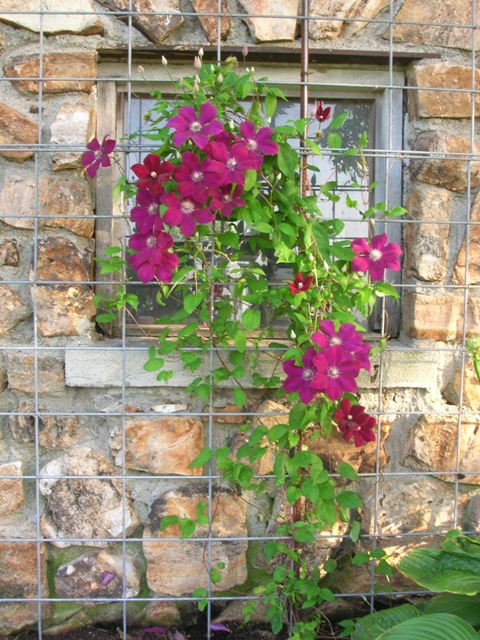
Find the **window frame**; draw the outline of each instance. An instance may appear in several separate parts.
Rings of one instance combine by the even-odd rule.
[[[402,184],[404,139],[403,128],[403,93],[405,85],[405,71],[401,68],[386,69],[384,65],[355,65],[314,63],[310,65],[308,83],[311,92],[324,95],[327,103],[329,99],[372,100],[373,107],[375,146],[366,151],[373,153],[374,173],[377,179],[382,176],[372,195],[374,202],[402,204]],[[97,82],[97,110],[96,137],[101,140],[106,135],[120,139],[124,134],[125,110],[129,108],[129,97],[136,94],[144,95],[154,88],[161,88],[164,93],[173,92],[173,80],[192,73],[191,64],[173,62],[166,67],[158,63],[138,67],[135,72],[122,62],[99,63],[99,78]],[[95,233],[96,246],[95,253],[97,258],[103,257],[107,246],[124,246],[125,224],[120,204],[114,200],[112,189],[122,173],[114,163],[110,170],[99,172],[95,185],[96,218]],[[288,61],[282,64],[262,63],[255,69],[256,77],[267,76],[270,84],[279,85],[289,98],[300,96],[299,66]],[[379,303],[369,322],[369,329],[379,332],[384,324],[390,337],[396,337],[400,331],[400,307],[397,302],[388,298]],[[123,281],[117,274],[100,274],[101,264],[96,261],[96,293],[111,295],[116,285]],[[401,245],[401,224],[390,224],[389,239]],[[149,325],[141,325],[137,331],[129,325],[128,335],[150,335]],[[121,327],[114,323],[104,327],[107,333],[120,335]],[[401,271],[390,273],[389,282],[394,285],[401,283]],[[378,232],[383,232],[385,224],[378,222]]]

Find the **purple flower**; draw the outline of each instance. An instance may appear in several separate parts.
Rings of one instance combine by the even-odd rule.
[[[208,170],[218,174],[222,185],[238,184],[245,185],[245,171],[249,169],[255,168],[246,145],[234,144],[229,147],[224,142],[212,141],[209,146],[210,157],[206,161],[205,166]]]
[[[337,423],[339,429],[343,434],[343,439],[348,440],[353,439],[355,446],[359,447],[366,443],[375,441],[375,434],[373,430],[376,424],[375,418],[366,413],[364,407],[360,405],[351,405],[350,400],[344,399],[340,402],[340,407],[333,413],[333,418]]]
[[[198,117],[193,106],[187,105],[179,108],[178,113],[167,121],[167,126],[174,128],[176,132],[173,136],[174,145],[180,146],[190,138],[197,147],[203,150],[209,141],[209,137],[221,133],[224,129],[223,125],[215,119],[217,112],[215,106],[210,103],[203,103],[200,109]]]
[[[298,392],[301,401],[306,405],[314,398],[318,391],[311,386],[312,381],[316,373],[314,362],[314,358],[317,353],[314,347],[308,347],[302,358],[303,366],[295,365],[295,360],[293,359],[283,362],[283,366],[284,372],[288,375],[283,384],[283,389],[288,392]]]
[[[331,320],[322,320],[320,323],[320,331],[314,333],[311,337],[312,341],[322,348],[336,346],[340,346],[347,351],[352,352],[359,348],[362,345],[363,339],[360,333],[356,332],[355,326],[351,323],[346,323],[342,324],[337,333],[335,330],[335,323]]]
[[[352,356],[340,346],[333,346],[324,349],[313,358],[313,363],[316,369],[316,373],[311,383],[312,388],[324,393],[332,400],[338,400],[344,392],[355,392],[357,387],[355,379],[360,371],[360,366],[358,362],[352,359]]]
[[[369,245],[365,239],[359,238],[351,241],[351,248],[357,255],[351,262],[351,269],[358,272],[369,272],[372,280],[378,281],[383,279],[385,269],[400,270],[400,262],[398,258],[402,252],[399,246],[394,243],[387,244],[388,240],[386,233],[371,238]]]
[[[140,189],[147,189],[153,193],[159,194],[164,192],[163,183],[169,180],[174,166],[168,162],[162,162],[160,158],[157,154],[148,154],[145,158],[143,163],[134,164],[131,168],[135,175],[139,178],[136,182],[136,186]]]
[[[116,141],[105,136],[101,144],[100,143],[97,138],[93,138],[86,146],[89,151],[83,152],[81,160],[82,166],[86,167],[86,170],[90,178],[94,178],[100,166],[105,167],[111,166],[111,161],[108,154],[112,153],[116,145]]]
[[[290,288],[290,292],[293,294],[298,294],[307,291],[311,288],[313,281],[313,275],[308,275],[304,276],[302,273],[298,273],[293,281],[286,281]]]
[[[278,152],[278,144],[271,139],[273,131],[270,127],[262,127],[257,131],[253,123],[249,121],[241,123],[239,128],[243,141],[235,144],[244,144],[248,151],[254,169],[258,170],[263,162],[263,157],[259,154],[270,155],[276,155]]]
[[[201,203],[196,202],[193,198],[180,198],[175,194],[171,192],[165,194],[162,199],[162,202],[167,205],[167,210],[165,213],[164,220],[166,216],[182,216],[178,225],[182,234],[188,237],[192,236],[195,231],[197,223],[203,224],[207,224],[214,220],[214,214],[207,208],[202,208]]]
[[[173,271],[178,267],[178,256],[169,250],[173,247],[173,239],[171,235],[161,230],[153,230],[147,234],[136,233],[132,235],[129,240],[129,247],[137,252],[128,256],[128,262],[131,267],[136,270],[139,278],[143,283],[148,283],[156,279],[163,282],[171,282]]]
[[[206,161],[201,162],[198,156],[190,150],[182,154],[182,165],[173,169],[173,177],[177,182],[177,188],[178,192],[181,197],[192,197],[198,202],[203,204],[207,201],[211,189],[218,187],[221,181],[221,177],[216,173],[211,172],[205,167]]]
[[[210,203],[210,208],[215,211],[219,211],[224,217],[229,217],[234,209],[240,207],[245,207],[246,205],[245,201],[240,197],[243,192],[243,185],[236,185],[232,192],[232,185],[226,184],[212,193],[212,199]]]

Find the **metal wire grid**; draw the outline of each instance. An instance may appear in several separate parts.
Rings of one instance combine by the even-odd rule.
[[[33,329],[30,342],[26,344],[22,341],[1,344],[3,352],[24,352],[33,353],[34,380],[33,397],[33,411],[1,411],[0,416],[34,416],[34,474],[23,474],[22,480],[35,483],[35,537],[2,537],[2,541],[20,545],[29,542],[36,543],[37,580],[38,588],[36,597],[28,598],[28,602],[38,602],[38,637],[42,638],[42,610],[44,604],[53,600],[42,593],[42,567],[41,544],[55,540],[43,537],[40,527],[40,520],[44,507],[39,489],[43,453],[40,449],[39,436],[42,417],[49,416],[105,417],[105,412],[84,410],[65,412],[46,411],[42,409],[39,391],[40,368],[39,357],[48,352],[84,350],[100,350],[119,351],[121,355],[120,411],[110,411],[107,416],[121,420],[122,452],[126,451],[125,430],[128,389],[125,381],[127,353],[147,348],[134,345],[127,335],[123,321],[119,346],[102,344],[101,346],[66,344],[49,344],[38,333],[37,294],[38,288],[47,284],[65,284],[65,281],[41,280],[37,275],[38,251],[38,240],[42,232],[39,226],[39,179],[42,174],[42,158],[53,151],[80,151],[75,145],[55,146],[44,140],[43,108],[45,103],[43,92],[43,55],[47,38],[43,30],[44,16],[48,14],[69,15],[88,15],[92,12],[47,11],[41,1],[40,10],[28,12],[38,14],[40,22],[39,45],[39,75],[30,79],[40,81],[37,101],[39,142],[35,145],[2,145],[1,150],[33,150],[36,193],[32,249],[33,248],[32,279],[3,278],[3,283],[17,286],[31,287],[33,307]],[[456,415],[458,420],[455,468],[445,471],[416,472],[404,471],[383,471],[380,466],[380,436],[378,440],[376,468],[374,472],[360,474],[362,479],[372,479],[375,488],[372,531],[365,533],[364,539],[370,541],[373,548],[388,541],[440,538],[445,531],[435,530],[424,532],[382,533],[378,520],[380,494],[379,487],[380,481],[386,478],[404,479],[448,475],[454,475],[451,527],[459,525],[459,508],[460,478],[476,472],[462,469],[460,457],[460,432],[463,419],[468,416],[477,417],[477,413],[463,407],[464,375],[460,378],[459,403],[456,412],[428,410],[428,415]],[[387,168],[385,174],[388,195],[389,166],[395,162],[427,157],[456,160],[467,163],[467,187],[465,199],[465,211],[470,212],[473,197],[471,164],[479,159],[475,151],[475,97],[478,92],[475,79],[475,18],[471,24],[453,23],[430,23],[429,26],[471,29],[471,51],[472,89],[464,91],[472,96],[470,124],[470,153],[464,154],[402,150],[373,149],[368,152],[375,157],[384,157]],[[64,539],[71,543],[93,542],[120,543],[122,547],[123,569],[123,593],[121,599],[101,597],[101,601],[121,602],[123,607],[123,635],[126,640],[129,626],[127,604],[132,601],[145,602],[158,600],[155,596],[129,599],[126,592],[126,571],[127,545],[144,542],[145,538],[125,535],[119,538]],[[129,11],[114,13],[98,9],[95,14],[108,16],[117,15],[128,21],[127,63],[125,76],[113,79],[127,84],[127,110],[131,108],[132,80],[137,78],[133,62],[132,21],[136,14],[130,1]],[[393,411],[384,405],[384,367],[381,355],[376,411],[372,412],[379,417],[378,436],[382,431],[382,420],[389,420],[403,416],[419,416],[425,414],[423,410]],[[160,476],[148,474],[133,474],[127,470],[123,453],[120,473],[113,476],[64,476],[65,479],[121,480],[124,497],[129,483],[158,480]],[[368,23],[384,24],[389,27],[388,51],[390,80],[380,88],[386,92],[400,88],[393,80],[394,65],[393,61],[394,45],[393,41],[394,7],[391,0],[388,18],[362,20]],[[467,356],[465,346],[467,327],[464,321],[459,346],[444,346],[415,344],[413,348],[418,352],[430,352],[459,355],[463,371]],[[462,220],[442,221],[429,220],[428,224],[465,227],[466,258],[465,273],[468,273],[470,235],[471,229],[479,222],[467,222]],[[207,430],[207,444],[213,444],[216,418],[230,414],[216,412],[213,394],[210,394]],[[391,592],[375,589],[375,571],[372,570],[371,590],[364,592],[339,594],[346,598],[361,596],[368,598],[373,609],[376,598]],[[466,318],[469,296],[479,286],[441,285],[441,290],[458,290],[463,299],[464,318]],[[214,484],[220,479],[210,471],[202,477],[208,482],[210,516]],[[206,628],[210,625],[212,610],[216,597],[209,583]],[[250,536],[229,538],[230,541],[260,541],[269,537]],[[218,539],[210,537],[195,539],[206,543],[208,562],[211,556],[211,544]],[[391,226],[400,224],[421,225],[428,223],[421,220],[389,221]],[[391,135],[398,123],[393,122],[391,110],[387,115],[387,128]],[[201,14],[217,18],[220,34],[221,4],[219,0],[217,12]],[[26,598],[0,598],[1,603],[26,602]],[[395,285],[402,290],[418,287],[415,283],[407,282]],[[439,285],[422,283],[422,290],[434,291],[439,289]],[[189,597],[161,597],[165,601],[191,601]],[[203,413],[188,411],[177,416],[204,417]],[[80,598],[54,598],[55,602],[81,601]],[[327,18],[309,18],[305,15],[298,15],[299,20],[327,20]],[[217,58],[221,59],[222,45],[218,37]],[[178,476],[161,476],[162,480],[178,481]],[[198,480],[198,476],[182,476],[181,481]],[[123,505],[123,530],[126,530],[125,499]],[[472,16],[476,16],[476,0],[471,1]],[[415,591],[395,591],[396,596],[411,594]],[[99,213],[94,218],[110,218],[111,214]],[[232,19],[245,17],[241,12],[231,14]],[[398,344],[388,349],[401,351],[404,347]],[[3,11],[2,14],[17,15],[24,12]],[[83,283],[95,285],[106,282],[98,280]],[[233,600],[246,598],[242,595],[222,599]],[[198,13],[186,12],[185,17],[196,17]],[[244,413],[246,420],[259,414]],[[59,218],[42,212],[42,218]],[[96,82],[111,81],[110,77],[100,78]],[[211,349],[210,360],[212,370],[214,353]],[[1,82],[16,82],[10,78],[3,78]],[[144,416],[159,415],[147,411]],[[272,17],[260,14],[251,17]],[[452,89],[434,89],[440,92]],[[17,479],[16,475],[3,477]],[[150,15],[163,15],[160,11]],[[407,22],[413,26],[421,23]],[[276,414],[266,413],[261,415],[271,416]],[[331,538],[327,534],[319,538]],[[176,541],[178,538],[164,539]],[[294,16],[281,16],[286,19]]]

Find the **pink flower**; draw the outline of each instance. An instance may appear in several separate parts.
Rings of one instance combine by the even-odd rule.
[[[243,186],[239,185],[236,185],[232,192],[232,185],[227,184],[213,192],[211,201],[210,202],[210,208],[215,211],[219,211],[223,216],[228,217],[232,214],[233,209],[246,206],[245,200],[240,197],[243,192]]]
[[[331,320],[322,320],[320,323],[320,331],[314,333],[311,337],[312,341],[322,348],[336,346],[340,346],[347,351],[352,352],[358,349],[363,344],[363,339],[360,333],[356,332],[355,326],[351,323],[343,323],[337,333],[335,330],[335,323]]]
[[[355,379],[358,375],[360,370],[360,365],[357,361],[353,360],[351,355],[341,347],[337,346],[333,346],[324,349],[313,358],[313,362],[317,371],[311,383],[312,387],[318,391],[324,393],[332,400],[338,400],[344,392],[355,392],[357,387]]]
[[[100,166],[105,167],[111,166],[111,161],[108,154],[112,153],[116,145],[116,141],[105,136],[101,144],[100,143],[97,138],[93,138],[86,146],[89,151],[83,152],[81,160],[82,166],[86,167],[86,170],[90,178],[94,178]]]
[[[180,146],[190,138],[197,147],[203,150],[209,141],[209,137],[221,133],[224,129],[223,125],[215,119],[217,112],[215,106],[210,103],[204,103],[200,108],[198,118],[193,106],[187,105],[179,108],[178,114],[168,120],[167,126],[174,128],[176,132],[173,136],[174,145]]]
[[[351,269],[358,272],[369,272],[372,280],[378,281],[383,279],[385,269],[400,270],[400,262],[398,258],[402,252],[399,246],[394,243],[387,244],[388,240],[386,233],[371,238],[369,245],[365,239],[359,238],[351,241],[351,248],[357,255],[351,262]]]
[[[307,291],[311,288],[313,281],[313,275],[303,275],[302,273],[298,273],[296,277],[293,281],[286,281],[289,286],[292,294],[298,294]]]
[[[332,106],[325,106],[324,101],[317,101],[316,99],[314,106],[314,116],[316,120],[322,123],[331,118],[332,114]]]
[[[238,184],[245,185],[245,171],[249,169],[255,168],[246,145],[233,144],[230,148],[224,142],[212,141],[209,146],[210,157],[206,161],[205,166],[207,170],[218,174],[221,180],[222,185]]]
[[[343,439],[348,440],[353,439],[355,446],[359,447],[366,443],[375,441],[375,434],[373,430],[376,425],[376,421],[374,417],[366,413],[364,407],[360,405],[351,405],[350,400],[344,399],[340,402],[340,407],[333,413],[333,418],[337,423],[339,429],[343,434]]]
[[[261,154],[268,155],[276,155],[278,152],[278,144],[271,139],[273,131],[270,127],[263,127],[256,131],[254,124],[249,121],[241,123],[239,129],[244,141],[235,144],[244,144],[248,150],[252,163],[252,168],[258,170],[263,162],[263,158]]]
[[[311,386],[311,384],[316,372],[313,360],[316,354],[314,347],[309,347],[306,351],[302,358],[303,367],[296,365],[294,358],[283,363],[284,372],[288,375],[283,384],[283,389],[288,392],[298,392],[301,401],[306,405],[314,398],[318,391]]]
[[[203,204],[207,201],[211,189],[218,187],[221,181],[221,177],[216,173],[208,171],[205,167],[206,161],[201,162],[198,156],[190,150],[182,154],[182,165],[173,169],[173,176],[177,183],[177,188],[178,192],[181,197],[192,197],[198,202]]]
[[[172,278],[172,274],[178,265],[178,256],[169,250],[173,247],[173,239],[171,235],[161,230],[153,230],[149,233],[145,234],[137,233],[132,235],[129,240],[129,247],[137,252],[128,256],[128,263],[137,273],[140,280],[144,283],[148,283],[155,279],[164,282],[170,282]]]
[[[139,189],[147,189],[154,193],[159,194],[164,192],[163,183],[169,180],[174,166],[168,162],[162,162],[159,156],[155,154],[148,154],[145,158],[143,163],[134,164],[131,168],[138,178],[136,184]]]
[[[197,202],[192,198],[180,198],[175,194],[170,192],[163,195],[162,202],[168,206],[164,217],[168,216],[178,216],[182,219],[177,223],[183,235],[188,237],[192,236],[195,231],[197,223],[203,224],[207,224],[213,221],[215,217],[213,213],[207,208],[202,208],[202,203]]]
[[[136,195],[136,206],[132,208],[130,215],[131,220],[136,223],[136,231],[143,234],[152,231],[153,229],[158,230],[163,229],[164,224],[171,226],[177,225],[182,221],[183,217],[180,212],[166,212],[162,217],[161,210],[163,190],[159,193],[154,193],[145,189],[139,189]]]

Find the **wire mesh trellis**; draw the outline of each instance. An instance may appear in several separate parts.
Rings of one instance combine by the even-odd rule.
[[[185,23],[166,35],[167,45],[150,43],[144,20],[172,21],[172,11],[138,10],[134,3],[80,2],[57,9],[44,0],[19,10],[13,1],[0,9],[4,72],[0,85],[2,109],[6,133],[0,136],[1,283],[5,304],[2,318],[2,463],[1,537],[0,630],[6,634],[31,627],[41,635],[60,621],[63,604],[65,620],[82,605],[112,603],[125,640],[131,628],[148,618],[137,613],[154,604],[197,602],[191,595],[158,592],[150,552],[180,542],[178,537],[159,538],[150,524],[152,501],[179,486],[204,480],[210,517],[220,477],[214,473],[180,475],[135,469],[127,459],[127,433],[137,410],[142,419],[166,417],[156,405],[169,405],[175,418],[203,422],[206,445],[212,447],[237,430],[239,422],[278,417],[279,410],[233,411],[224,388],[203,406],[190,402],[180,372],[169,387],[149,382],[141,367],[149,345],[128,334],[125,316],[115,338],[99,337],[88,321],[67,328],[58,319],[84,291],[112,284],[83,265],[96,245],[107,246],[118,227],[108,181],[98,180],[95,210],[86,198],[75,221],[96,221],[95,237],[70,227],[71,211],[55,211],[44,178],[63,191],[67,180],[83,183],[78,160],[96,117],[98,137],[121,130],[121,104],[128,122],[138,96],[162,79],[160,54],[185,65],[185,49],[190,56],[202,44],[213,65],[236,50],[240,58],[244,41],[265,38],[264,44],[250,44],[249,63],[277,68],[286,59],[282,84],[300,95],[327,99],[334,94],[380,96],[375,115],[375,143],[366,153],[376,165],[384,199],[390,204],[407,202],[415,192],[437,207],[432,214],[419,207],[405,218],[384,223],[398,237],[404,232],[406,258],[402,280],[394,283],[402,295],[403,330],[379,357],[374,376],[362,390],[379,422],[376,449],[360,469],[360,488],[365,504],[362,541],[366,548],[386,547],[395,556],[399,549],[436,541],[455,526],[476,534],[479,525],[472,516],[480,467],[475,435],[479,404],[477,382],[469,375],[466,340],[478,323],[478,216],[475,199],[478,185],[476,34],[476,1],[472,0],[453,22],[432,11],[425,22],[392,1],[377,15],[323,15],[314,1],[281,14],[259,12],[255,3],[211,3],[206,11],[197,3],[180,13]],[[45,506],[53,485],[64,481],[84,491],[89,481],[102,494],[115,489],[119,498],[118,531],[90,529],[90,536],[65,522],[63,532],[52,525]],[[119,559],[114,592],[62,591],[62,577],[78,568],[77,560],[97,553],[104,546]],[[188,545],[202,546],[202,562],[212,568],[218,542],[251,546],[272,538],[249,523],[248,533],[213,534],[181,542],[188,557]],[[339,578],[339,598],[367,598],[373,610],[378,599],[393,593],[370,566],[371,574],[351,588]],[[254,598],[251,591],[219,595],[208,577],[206,617],[200,621],[207,635],[218,603]],[[90,123],[67,129],[67,139],[54,133],[59,111],[67,103],[89,115]],[[263,19],[274,25],[293,24],[291,41],[278,52],[261,32]],[[437,65],[441,61],[455,70],[443,82],[415,83],[416,64]],[[320,52],[313,37],[301,40],[296,33],[315,24],[332,30],[332,50]],[[428,91],[433,101],[454,103],[447,116],[433,109],[417,113],[421,94]],[[65,50],[72,54],[72,73],[61,74],[48,56]],[[100,57],[94,73],[74,64],[75,55],[88,50]],[[134,589],[130,581],[132,558],[147,570]],[[320,535],[337,550],[349,539],[346,533]],[[75,465],[86,448],[95,452],[93,467]],[[395,597],[416,594],[411,586],[393,584]],[[434,439],[435,426],[444,439],[422,450],[420,438]],[[198,18],[209,19],[213,45],[209,46]],[[418,37],[419,29],[442,34],[434,41]],[[470,79],[460,87],[454,79],[462,67]],[[417,144],[417,138],[425,134],[434,140],[425,149]],[[37,135],[28,138],[24,117],[33,122]],[[59,295],[46,306],[44,292],[50,287]],[[450,136],[451,146],[435,146],[443,134]],[[230,35],[222,31],[224,19],[230,19]],[[62,161],[62,155],[76,154],[76,162]],[[380,333],[385,333],[385,314],[380,315]],[[58,273],[45,267],[45,254]],[[19,117],[15,131],[6,122]],[[450,183],[437,174],[453,173]],[[428,175],[424,163],[437,163]],[[72,26],[71,20],[87,23],[85,27]],[[209,352],[211,372],[216,353]],[[110,580],[105,567],[99,579]]]

